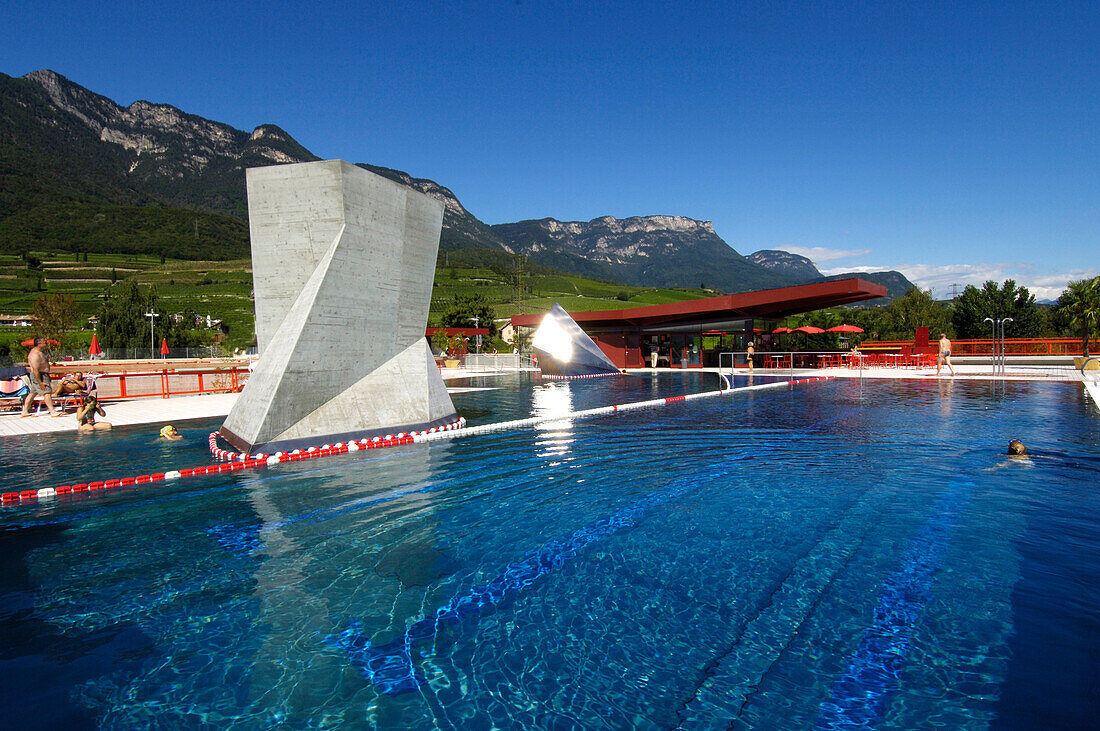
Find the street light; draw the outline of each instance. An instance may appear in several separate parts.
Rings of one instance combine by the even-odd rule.
[[[150,340],[151,360],[155,359],[154,329],[154,318],[159,317],[159,313],[153,312],[148,312],[144,315],[150,318]]]
[[[997,351],[996,328],[996,323],[992,317],[986,317],[983,321],[991,323],[993,332],[992,333],[992,374],[996,376]]]
[[[476,335],[476,345],[478,354],[480,353],[481,341],[481,337],[480,333]],[[479,319],[478,315],[473,317],[469,318],[474,324],[476,329],[479,325]]]
[[[993,334],[993,375],[997,375],[999,367],[1001,375],[1005,374],[1006,362],[1006,348],[1004,328],[1005,324],[1009,322],[1014,322],[1014,318],[996,318],[986,317],[983,321],[992,323]],[[998,347],[997,328],[1000,324],[1000,349],[998,352]]]

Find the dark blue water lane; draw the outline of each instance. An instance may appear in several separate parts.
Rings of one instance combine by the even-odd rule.
[[[480,614],[501,606],[504,602],[533,584],[542,576],[559,569],[593,543],[633,525],[650,509],[679,498],[699,487],[703,481],[721,479],[725,475],[711,472],[705,478],[695,475],[682,479],[610,516],[583,527],[567,537],[546,543],[520,561],[509,564],[502,573],[488,582],[474,587],[455,596],[437,609],[432,616],[413,622],[403,635],[385,643],[373,646],[359,621],[352,621],[346,630],[326,637],[327,642],[346,651],[352,663],[383,693],[391,695],[420,689],[421,679],[415,665],[414,650],[422,644],[433,643],[444,626],[475,618]]]
[[[821,729],[875,728],[879,725],[889,696],[898,689],[900,671],[908,657],[913,634],[930,592],[934,574],[939,569],[954,525],[973,488],[973,483],[960,481],[952,484],[932,509],[932,517],[906,547],[898,571],[887,578],[874,611],[874,621],[863,636],[844,673],[833,685],[830,698],[824,702],[815,727]]]

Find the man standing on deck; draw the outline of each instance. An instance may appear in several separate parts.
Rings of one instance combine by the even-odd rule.
[[[24,402],[21,417],[24,418],[35,415],[29,413],[30,408],[37,396],[41,395],[52,417],[57,417],[63,415],[55,409],[51,395],[52,389],[49,372],[49,361],[45,354],[46,338],[36,337],[34,341],[34,345],[28,355],[28,375],[23,378],[29,390]]]
[[[956,375],[950,360],[951,352],[951,342],[946,337],[946,333],[941,333],[941,337],[939,341],[939,352],[937,362],[937,368],[936,375],[939,376],[941,371],[942,366],[945,362],[950,369],[952,377]]]

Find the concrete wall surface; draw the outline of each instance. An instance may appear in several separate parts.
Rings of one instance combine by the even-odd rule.
[[[453,421],[455,412],[424,337],[443,213],[442,204],[423,194],[339,160],[250,169],[247,175],[256,314],[256,331],[261,354],[246,388],[222,428],[223,435],[240,450],[254,451],[314,444],[328,436],[402,431]]]

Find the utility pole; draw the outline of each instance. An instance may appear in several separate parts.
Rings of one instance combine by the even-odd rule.
[[[145,313],[145,316],[150,318],[150,340],[151,360],[155,359],[154,327],[154,319],[160,314],[152,311]]]

